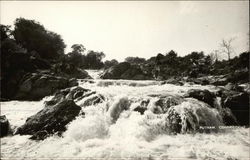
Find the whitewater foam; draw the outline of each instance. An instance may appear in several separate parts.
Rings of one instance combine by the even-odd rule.
[[[211,91],[216,91],[217,87],[211,86],[188,85],[178,86],[167,84],[162,85],[157,81],[140,81],[118,80],[101,80],[97,79],[92,82],[80,82],[80,86],[97,92],[105,97],[104,102],[84,107],[82,105],[82,110],[85,114],[80,115],[73,121],[67,125],[67,130],[63,133],[62,137],[52,136],[42,141],[29,140],[29,136],[22,136],[18,135],[5,137],[1,139],[1,159],[39,159],[43,158],[54,159],[58,158],[69,159],[116,159],[146,159],[150,160],[171,159],[249,159],[249,149],[250,145],[248,128],[231,128],[222,132],[217,128],[222,125],[220,114],[216,109],[208,106],[204,103],[190,98],[177,105],[171,106],[167,112],[163,112],[153,113],[151,108],[158,107],[155,102],[160,99],[158,95],[173,95],[182,96],[189,89],[207,89]],[[17,101],[1,102],[1,114],[5,114],[9,120],[11,125],[17,127],[22,125],[28,117],[39,111],[43,106],[44,100],[37,102]],[[174,114],[179,118],[181,123],[176,123],[177,129],[180,125],[181,133],[176,133],[172,134],[169,127],[169,114]],[[196,132],[200,126],[216,126],[218,132],[202,133]],[[142,101],[149,101],[144,105],[148,109],[142,114],[134,109],[140,105]],[[75,103],[80,104],[84,103],[85,98]]]

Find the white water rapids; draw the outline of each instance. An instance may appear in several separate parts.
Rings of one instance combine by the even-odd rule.
[[[120,80],[104,80],[96,79],[89,82],[81,81],[80,86],[97,92],[101,94],[106,98],[105,102],[83,108],[81,109],[86,113],[85,118],[80,116],[78,117],[67,126],[67,130],[62,137],[53,136],[41,141],[36,141],[28,139],[31,136],[22,136],[18,135],[5,137],[1,139],[1,159],[106,159],[135,159],[140,160],[145,159],[149,160],[172,159],[249,159],[249,147],[250,145],[248,128],[233,128],[215,133],[204,133],[168,134],[165,128],[164,120],[167,114],[155,114],[148,110],[142,115],[138,112],[132,110],[141,100],[150,99],[149,107],[155,107],[153,102],[157,100],[158,95],[182,95],[192,88],[199,89],[207,89],[212,91],[217,89],[213,86],[188,85],[178,86],[167,84],[161,85],[159,81],[142,81]],[[20,126],[25,122],[26,118],[34,114],[42,109],[44,100],[51,97],[47,97],[38,102],[18,101],[1,102],[1,114],[6,115],[13,128]],[[223,125],[220,120],[219,114],[213,109],[209,109],[202,103],[191,99],[173,108],[182,115],[183,108],[191,110],[199,117],[207,119],[203,122],[209,125]],[[97,77],[97,72],[87,71],[91,74],[92,72]],[[114,117],[118,120],[113,123],[111,121]],[[128,110],[120,110],[124,107],[128,107]],[[121,112],[118,116],[114,112]],[[80,100],[77,104],[82,104]],[[132,101],[130,105],[128,101]]]

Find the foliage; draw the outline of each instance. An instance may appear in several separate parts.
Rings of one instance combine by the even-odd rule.
[[[127,62],[133,65],[134,64],[138,64],[136,65],[141,64],[146,62],[145,58],[133,57],[127,57],[126,59],[125,57],[125,62]]]
[[[104,67],[105,69],[109,68],[118,64],[118,61],[114,59],[110,60],[106,60],[104,63]]]
[[[70,48],[72,48],[72,52],[69,52],[67,55],[67,62],[71,64],[76,66],[77,67],[87,69],[99,69],[103,67],[104,67],[104,62],[103,64],[102,60],[105,56],[106,55],[102,52],[98,52],[91,50],[85,55],[84,52],[87,49],[81,44],[75,44]]]
[[[102,52],[98,52],[91,50],[87,53],[87,54],[84,59],[84,62],[85,68],[94,69],[99,69],[103,67],[104,65],[102,61],[102,60],[105,56],[106,55]]]
[[[55,59],[64,54],[64,48],[66,47],[61,36],[53,32],[49,31],[44,28],[44,26],[33,20],[29,20],[22,18],[17,18],[14,24],[15,27],[13,33],[15,39],[18,44],[27,49],[28,52],[35,51],[40,55],[40,57],[47,59]]]

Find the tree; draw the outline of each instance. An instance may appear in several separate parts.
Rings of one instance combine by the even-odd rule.
[[[218,58],[218,56],[220,52],[218,51],[220,50],[215,50],[211,52],[210,55],[210,56],[212,63],[217,63],[218,61],[219,56]]]
[[[27,49],[28,52],[35,51],[39,54],[41,58],[48,59],[56,59],[62,55],[64,54],[64,49],[66,46],[63,41],[60,35],[57,34],[53,32],[49,31],[44,28],[44,26],[33,20],[29,20],[22,18],[17,18],[14,24],[15,26],[13,33],[15,39],[18,44]]]
[[[66,55],[68,55],[68,60],[69,62],[77,67],[83,67],[84,65],[84,58],[85,56],[83,55],[85,50],[87,49],[81,44],[74,44],[70,47],[72,48],[72,52],[70,52]]]
[[[175,51],[172,50],[166,54],[166,57],[165,55],[163,62],[164,60],[164,64],[166,64],[166,65],[174,67],[174,66],[178,65],[178,61],[177,54]]]
[[[102,52],[98,52],[91,50],[86,54],[86,55],[84,59],[85,67],[85,68],[92,69],[98,69],[102,68],[104,64],[103,64],[102,60],[105,56],[106,55]]]
[[[0,25],[1,37],[1,41],[6,40],[4,39],[10,38],[11,32],[10,27],[12,26],[6,25],[8,26],[4,25]]]
[[[221,47],[222,52],[227,54],[228,58],[228,60],[230,60],[232,55],[234,51],[232,45],[232,41],[236,38],[231,38],[228,40],[223,39],[220,45]]]
[[[249,62],[250,56],[250,52],[244,52],[240,54],[238,60],[238,61],[235,65],[239,68],[248,68],[249,70]]]
[[[145,58],[135,57],[127,57],[126,59],[125,57],[125,62],[127,62],[131,64],[141,64],[146,62]]]
[[[107,60],[104,62],[104,68],[106,68],[106,69],[116,65],[118,64],[118,61],[114,59],[110,60],[111,61]]]
[[[70,47],[74,50],[71,52],[75,52],[82,53],[83,54],[86,49],[82,44],[74,44]]]
[[[155,64],[158,65],[162,64],[161,60],[164,59],[164,55],[163,55],[160,53],[158,53],[155,59]]]

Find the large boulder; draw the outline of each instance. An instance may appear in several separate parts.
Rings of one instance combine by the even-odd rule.
[[[26,120],[25,124],[18,128],[15,134],[26,135],[34,135],[30,138],[33,139],[37,139],[41,140],[45,138],[51,134],[60,133],[66,130],[65,126],[75,118],[79,113],[81,109],[81,107],[77,106],[74,102],[73,100],[68,100],[66,99],[61,101],[54,105],[52,105],[45,107],[40,111]]]
[[[130,68],[130,65],[131,67],[130,63],[126,62],[121,62],[123,63],[119,63],[118,65],[113,66],[105,71],[104,72],[100,77],[100,78],[105,79],[121,79],[121,75]]]
[[[68,78],[87,79],[92,79],[92,78],[86,71],[75,66],[71,64],[67,63],[59,63],[55,65],[52,68],[52,70],[54,75]]]
[[[32,74],[28,74],[25,76],[24,76],[19,85],[19,88],[16,94],[15,99],[22,100],[39,100],[45,97],[46,96],[51,95],[56,92],[56,91],[64,88],[71,87],[71,85],[74,85],[78,83],[73,83],[72,80],[67,79],[62,77],[58,77],[45,74],[41,74],[33,73]]]
[[[2,137],[7,136],[10,128],[9,127],[9,122],[5,115],[1,115],[3,116],[0,116],[0,137]]]
[[[143,80],[152,79],[152,78],[143,72],[143,70],[139,67],[141,66],[131,65],[130,63],[126,62],[122,62],[104,71],[104,72],[100,77],[100,78],[105,79],[119,79],[136,80]]]
[[[14,51],[10,49],[6,49],[8,50],[7,52],[3,52],[1,56],[2,60],[1,63],[1,98],[3,98],[7,100],[12,100],[15,95],[17,91],[19,86],[19,82],[25,74],[31,72],[35,72],[38,70],[45,70],[50,68],[50,63],[47,61],[38,57],[36,57],[29,53],[27,53],[23,51]]]
[[[97,93],[94,91],[77,86],[77,87],[68,88],[58,91],[55,93],[53,98],[49,101],[47,101],[45,102],[46,106],[49,105],[53,105],[59,102],[65,100],[63,99],[72,100],[78,104],[79,106],[84,107],[97,104],[103,102],[105,98],[101,95]]]
[[[197,99],[198,100],[202,101],[208,104],[212,107],[214,107],[214,103],[216,98],[215,94],[207,90],[195,89],[191,89],[183,96],[187,98],[188,98],[188,97]]]
[[[227,91],[223,91],[222,94],[222,105],[225,109],[226,107],[230,109],[232,109],[231,110],[233,114],[236,118],[239,124],[242,125],[249,125],[249,94],[245,92]]]
[[[137,80],[144,80],[151,79],[146,75],[145,75],[141,69],[142,68],[137,67],[139,66],[131,65],[129,69],[128,69],[122,74],[120,78],[122,79]]]
[[[220,125],[222,125],[222,119],[219,113],[216,109],[212,108],[205,103],[194,99],[185,99],[187,100],[178,105],[170,107],[165,115],[165,123],[166,127],[170,134],[171,133],[194,133],[198,131],[204,132],[217,131],[218,131]],[[210,130],[204,130],[201,128],[205,128],[208,127],[212,127],[212,129]]]

